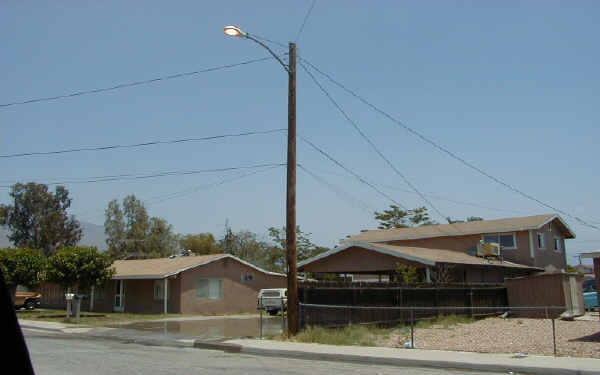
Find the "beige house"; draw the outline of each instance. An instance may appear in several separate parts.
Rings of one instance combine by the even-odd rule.
[[[123,312],[144,313],[220,314],[229,313],[256,312],[258,292],[262,288],[286,288],[286,279],[285,275],[264,270],[229,254],[214,254],[212,255],[136,260],[121,260],[113,263],[115,274],[112,280],[106,283],[104,288],[94,288],[89,294],[89,299],[84,301],[84,309],[102,312],[118,311]],[[42,286],[43,296],[42,304],[46,306],[60,307],[64,306],[64,292],[57,285],[47,284]]]
[[[398,268],[398,264],[408,264],[417,268],[422,281],[433,281],[444,265],[453,282],[503,282],[505,278],[524,275],[544,271],[559,271],[566,270],[565,239],[575,238],[575,234],[557,214],[466,222],[384,230],[369,230],[343,240],[339,246],[329,251],[299,263],[299,270],[314,273],[326,273],[391,275]],[[500,244],[500,256],[492,258],[477,256],[476,247],[481,241],[485,243],[494,242]]]

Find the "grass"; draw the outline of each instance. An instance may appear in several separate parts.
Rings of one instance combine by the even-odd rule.
[[[99,313],[82,311],[79,325],[102,326],[140,321],[153,320],[176,317],[182,317],[182,314],[143,314],[121,313]],[[66,319],[66,310],[48,309],[37,309],[35,310],[26,311],[22,310],[17,312],[18,319],[27,320],[37,320],[73,324],[77,324],[74,318]]]
[[[277,340],[307,343],[315,343],[331,345],[356,346],[376,346],[378,342],[385,340],[393,333],[399,333],[410,334],[410,326],[399,326],[387,328],[380,328],[375,326],[363,325],[349,325],[342,328],[326,328],[314,326],[308,327],[290,339],[286,335],[268,337],[268,338]],[[438,318],[434,320],[424,321],[420,321],[415,325],[415,329],[438,328],[449,328],[458,324],[469,324],[476,320],[472,318],[454,315],[449,315]]]

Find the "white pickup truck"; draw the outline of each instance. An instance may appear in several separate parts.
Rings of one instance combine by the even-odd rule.
[[[276,315],[282,308],[285,312],[287,309],[287,289],[283,288],[276,289],[261,289],[258,295],[258,308],[267,311],[271,315]]]

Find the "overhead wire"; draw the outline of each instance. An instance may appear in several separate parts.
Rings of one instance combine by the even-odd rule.
[[[194,187],[181,190],[176,192],[170,193],[163,195],[150,198],[146,201],[149,205],[161,203],[172,199],[176,199],[203,190],[219,186],[228,183],[236,181],[256,174],[263,173],[282,166],[286,164],[282,163],[280,164],[274,165],[255,171],[247,173],[241,175],[223,179],[215,183],[201,185]]]
[[[313,0],[311,5],[306,14],[300,27],[295,40],[297,44],[297,42],[299,39],[309,18],[316,3],[316,0]]]
[[[14,101],[0,104],[0,108],[4,108],[12,106],[36,103],[40,102],[53,101],[63,99],[115,90],[137,86],[152,84],[158,82],[192,76],[204,73],[233,68],[254,63],[273,59],[272,55],[267,57],[248,60],[237,63],[223,65],[187,72],[178,73],[145,80],[122,83],[112,86],[86,90],[81,90],[66,94],[28,99]]]
[[[102,151],[125,148],[136,148],[162,144],[174,144],[179,143],[203,141],[227,138],[255,135],[260,135],[287,131],[287,128],[281,128],[262,131],[249,131],[240,133],[226,134],[212,136],[193,138],[186,138],[170,140],[162,140],[131,144],[123,145],[91,146],[85,146],[69,149],[50,151],[45,151],[29,152],[0,155],[0,158],[11,158],[31,156],[51,155],[89,151]]]
[[[333,192],[337,196],[351,205],[351,206],[359,208],[366,213],[372,215],[376,210],[368,204],[358,198],[354,197],[337,186],[331,183],[307,168],[301,164],[298,164],[298,167],[318,182],[326,187]]]
[[[393,203],[404,209],[408,209],[404,205],[393,198],[389,195],[379,189],[373,184],[369,182],[362,177],[345,166],[340,162],[334,158],[329,154],[312,142],[302,135],[298,135],[300,139],[321,154],[348,173],[353,176],[359,181],[364,184],[368,186],[375,191],[380,195],[385,198],[389,200]]]
[[[309,61],[304,58],[300,57],[300,61],[307,64],[318,73],[343,90],[388,119],[403,128],[410,133],[456,160],[471,169],[512,191],[547,208],[573,219],[588,227],[598,230],[600,230],[600,227],[589,223],[589,222],[569,213],[554,206],[544,202],[537,198],[496,177],[473,164],[469,162],[465,159],[417,131],[378,107],[355,92],[334,79],[331,75],[324,72]]]
[[[245,166],[210,169],[194,170],[170,171],[158,172],[147,174],[127,174],[87,177],[65,181],[57,182],[47,182],[43,184],[50,186],[72,184],[83,184],[105,182],[110,182],[128,180],[137,180],[162,177],[171,176],[176,176],[191,175],[205,173],[224,172],[267,167],[275,167],[283,165],[285,163],[266,163],[262,164]],[[0,185],[0,188],[9,188],[13,185]],[[36,180],[34,179],[23,179],[26,180]]]
[[[322,92],[359,134],[371,147],[379,156],[379,157],[385,161],[396,174],[400,176],[405,183],[416,193],[444,220],[448,218],[424,195],[420,191],[383,153],[365,133],[361,129],[358,125],[347,113],[340,105],[308,69],[300,60],[300,64],[305,71]]]

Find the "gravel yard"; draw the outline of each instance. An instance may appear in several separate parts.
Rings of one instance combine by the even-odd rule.
[[[481,352],[508,353],[523,353],[543,355],[553,355],[552,328],[551,321],[546,319],[511,318],[507,319],[497,318],[489,318],[466,324],[459,324],[449,327],[436,326],[415,329],[415,342],[416,348]],[[556,320],[556,332],[557,354],[563,356],[585,357],[600,358],[600,321],[566,321]],[[400,329],[392,331],[385,339],[378,340],[377,346],[403,347],[404,343],[410,340],[410,333]]]

